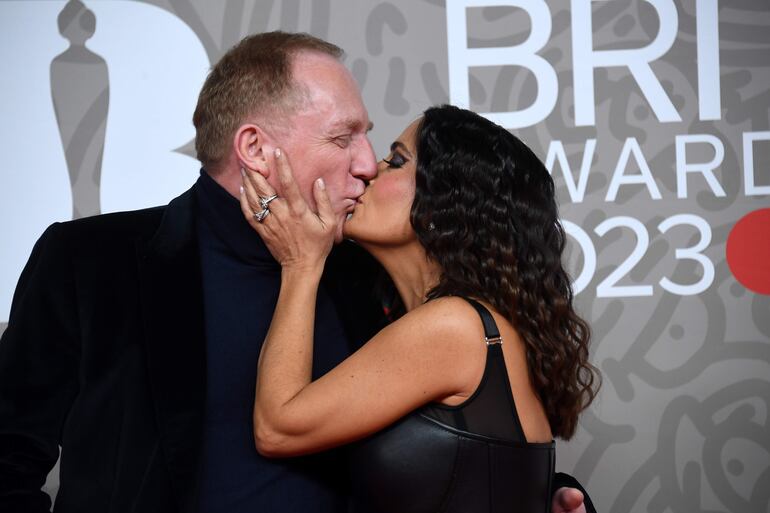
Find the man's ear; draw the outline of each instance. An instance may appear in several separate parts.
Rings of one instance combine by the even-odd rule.
[[[234,138],[234,149],[239,162],[243,167],[260,172],[266,179],[270,173],[268,162],[267,155],[271,155],[274,150],[274,145],[261,127],[255,124],[242,124],[236,131]]]

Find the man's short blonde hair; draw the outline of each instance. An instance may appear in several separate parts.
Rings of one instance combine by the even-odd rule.
[[[213,171],[227,155],[234,134],[238,127],[250,117],[258,116],[265,120],[279,120],[295,111],[306,97],[301,87],[294,83],[291,74],[291,58],[298,52],[307,51],[323,53],[340,60],[344,54],[343,50],[335,45],[305,33],[290,33],[275,31],[246,37],[226,53],[212,69],[203,85],[193,117],[193,123],[196,129],[195,146],[198,158],[207,170]]]

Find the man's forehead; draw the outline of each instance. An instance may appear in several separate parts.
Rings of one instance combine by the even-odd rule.
[[[304,53],[296,56],[294,62],[294,81],[303,88],[307,98],[306,113],[323,116],[319,128],[332,131],[369,131],[373,126],[363,103],[358,86],[349,70],[339,61],[329,56],[312,53]]]
[[[292,80],[310,89],[321,88],[330,88],[336,91],[352,87],[358,93],[358,86],[349,69],[337,59],[331,56],[314,52],[300,52],[292,58]]]

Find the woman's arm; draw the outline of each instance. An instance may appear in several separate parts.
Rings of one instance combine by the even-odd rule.
[[[316,381],[311,381],[313,315],[315,287],[300,279],[288,278],[283,283],[278,306],[262,350],[258,368],[254,415],[255,442],[260,453],[269,456],[286,456],[318,451],[353,441],[380,430],[422,405],[460,392],[470,380],[481,378],[467,369],[483,369],[483,333],[472,333],[473,319],[467,323],[467,317],[475,313],[458,310],[471,308],[454,298],[441,299],[419,307],[383,330],[350,357]],[[458,362],[468,363],[467,348],[461,348],[463,339],[478,342],[475,361],[458,369]]]
[[[468,366],[467,346],[462,348],[463,342],[483,340],[483,333],[472,309],[461,300],[454,298],[437,300],[417,308],[379,333],[352,356],[318,380],[311,382],[313,332],[317,288],[335,231],[333,212],[323,187],[316,184],[314,191],[320,214],[311,213],[296,187],[284,155],[275,159],[283,197],[270,203],[270,215],[261,223],[252,218],[252,211],[260,208],[257,196],[268,197],[274,192],[264,178],[254,172],[247,175],[241,200],[243,211],[283,267],[280,293],[273,319],[261,352],[258,367],[254,411],[254,434],[258,451],[268,456],[288,456],[318,451],[355,440],[377,431],[425,403],[452,395],[467,388],[483,365],[483,346],[472,352],[480,361]]]

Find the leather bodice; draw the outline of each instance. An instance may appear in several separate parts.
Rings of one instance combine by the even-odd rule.
[[[356,444],[351,448],[352,482],[356,512],[407,513],[498,513],[547,513],[550,509],[552,482],[555,464],[555,443],[526,443],[518,417],[507,374],[497,328],[492,317],[484,307],[472,300],[467,300],[477,309],[484,323],[488,347],[487,360],[482,381],[473,395],[460,405],[451,407],[433,403],[418,409],[382,431]]]

